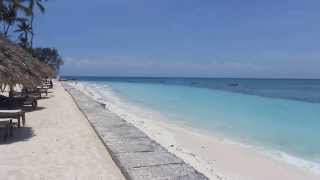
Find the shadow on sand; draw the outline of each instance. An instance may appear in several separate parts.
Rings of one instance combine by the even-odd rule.
[[[34,109],[31,107],[26,107],[28,106],[24,107],[23,106],[23,111],[28,112],[40,111],[45,109],[47,108],[39,106]]]
[[[34,135],[35,137],[35,135],[31,127],[21,127],[19,128],[14,128],[13,131],[13,137],[9,137],[6,141],[0,140],[0,145],[16,143],[15,142],[27,141],[33,137]]]

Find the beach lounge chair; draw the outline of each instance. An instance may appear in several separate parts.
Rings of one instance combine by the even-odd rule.
[[[46,87],[47,87],[51,89],[53,88],[53,84],[52,80],[44,80],[43,82],[43,86]]]
[[[2,141],[6,141],[9,136],[13,136],[13,129],[12,120],[10,119],[0,119],[0,138],[4,140]]]
[[[33,110],[37,108],[37,100],[35,97],[26,95],[22,93],[14,93],[13,97],[10,98],[5,96],[0,95],[0,108],[5,109],[10,109],[21,108],[25,106],[31,106]]]
[[[41,95],[44,94],[47,96],[48,96],[48,89],[50,88],[46,87],[37,87],[36,91],[39,92],[40,92]]]
[[[14,97],[17,101],[21,101],[19,103],[20,106],[30,106],[33,110],[37,108],[37,99],[33,97]]]
[[[22,120],[22,124],[24,127],[25,123],[25,112],[23,110],[19,109],[14,109],[16,110],[0,110],[0,119],[16,119],[17,121],[17,123],[16,123],[19,128],[21,124],[21,120]]]
[[[34,97],[36,99],[40,99],[42,98],[42,94],[39,90],[33,89],[29,89],[23,88],[21,92],[20,93],[24,95],[27,95],[29,97]]]
[[[36,100],[41,99],[40,95],[38,94],[33,94],[29,92],[21,91],[23,92],[14,92],[13,96],[16,97],[27,97],[32,98]]]

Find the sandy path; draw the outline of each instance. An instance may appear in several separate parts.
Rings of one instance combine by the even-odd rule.
[[[16,130],[14,138],[4,144],[0,144],[0,179],[4,180],[8,179],[13,180],[30,180],[43,180],[56,179],[63,180],[84,179],[101,180],[99,179],[117,180],[124,179],[119,170],[85,118],[76,106],[69,94],[58,84],[50,94],[50,98],[39,100],[39,105],[41,109],[26,114],[27,123],[25,127]]]

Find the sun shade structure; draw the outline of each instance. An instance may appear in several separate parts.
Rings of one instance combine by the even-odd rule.
[[[0,37],[0,85],[10,85],[21,84],[26,87],[34,87],[40,84],[43,78],[49,78],[54,77],[55,73],[48,65],[41,62],[35,58],[28,52],[18,45],[17,45],[2,37]]]

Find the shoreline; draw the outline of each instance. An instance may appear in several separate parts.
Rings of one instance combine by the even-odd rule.
[[[270,156],[246,146],[223,137],[216,136],[212,133],[206,133],[203,130],[190,127],[184,124],[175,123],[167,121],[154,120],[152,117],[146,118],[137,117],[124,109],[116,108],[111,102],[104,102],[107,108],[133,124],[144,132],[153,139],[162,145],[170,151],[190,164],[203,173],[211,179],[296,179],[319,179],[319,174],[314,174],[306,170]],[[88,91],[88,87],[80,82],[81,85],[76,85],[77,88],[99,101],[93,92]]]
[[[119,168],[124,176],[128,179],[187,179],[208,180],[208,178],[204,175],[178,157],[171,153],[165,148],[156,142],[131,123],[123,119],[111,111],[107,109],[94,99],[77,89],[65,84],[62,84],[68,93],[72,96],[74,101],[80,110],[86,117],[89,122],[110,154],[112,158]]]

